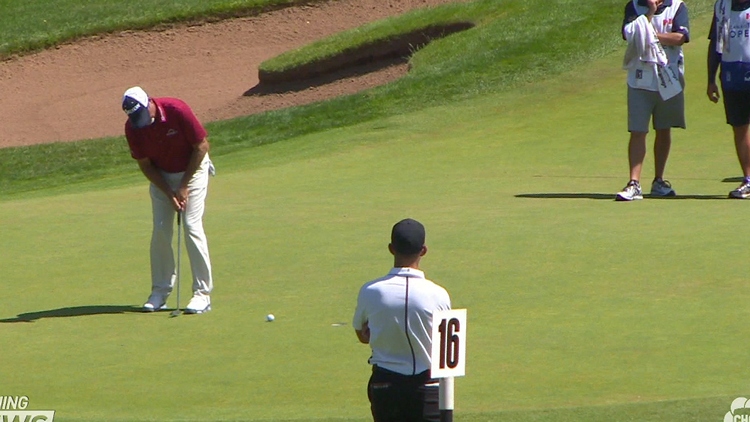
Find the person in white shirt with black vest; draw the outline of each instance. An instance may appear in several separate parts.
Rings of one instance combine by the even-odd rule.
[[[416,220],[406,219],[395,224],[392,229],[389,250],[394,257],[394,266],[387,275],[366,283],[359,291],[353,322],[355,332],[360,342],[370,345],[372,352],[369,362],[372,366],[372,374],[368,383],[368,398],[371,404],[371,412],[375,422],[439,421],[438,382],[430,377],[432,338],[432,311],[451,309],[450,296],[444,288],[427,279],[419,267],[421,259],[426,253],[424,226]]]
[[[655,174],[650,191],[651,197],[667,197],[676,195],[670,183],[663,178],[672,143],[671,128],[685,128],[684,83],[684,61],[682,45],[690,41],[688,10],[683,0],[631,0],[625,5],[622,36],[628,43],[628,51],[643,49],[628,57],[626,53],[628,75],[627,79],[628,127],[630,134],[628,152],[630,180],[616,196],[617,201],[628,201],[644,199],[640,182],[642,168],[647,151],[646,144],[650,120],[656,133],[654,144]]]
[[[709,34],[709,42],[707,62],[708,66],[708,78],[707,95],[712,102],[717,103],[720,97],[716,79],[717,71],[721,68],[720,79],[722,88],[726,122],[732,126],[736,152],[743,174],[743,180],[740,185],[729,193],[729,198],[744,199],[750,198],[750,31],[749,27],[750,17],[750,0],[717,0],[714,6],[714,17]]]

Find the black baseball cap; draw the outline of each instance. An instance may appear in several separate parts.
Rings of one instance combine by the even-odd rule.
[[[139,129],[148,126],[152,121],[148,106],[149,104],[149,100],[148,96],[142,88],[138,87],[132,87],[125,92],[123,96],[122,107],[126,114],[127,114],[132,126]]]
[[[398,253],[405,255],[413,255],[419,253],[422,249],[425,243],[425,228],[421,223],[411,218],[407,218],[396,223],[393,227],[391,235],[391,243],[394,250]]]

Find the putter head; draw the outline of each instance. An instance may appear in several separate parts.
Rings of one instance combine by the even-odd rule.
[[[182,312],[178,309],[174,309],[170,314],[170,317],[176,317],[180,315],[181,313]]]

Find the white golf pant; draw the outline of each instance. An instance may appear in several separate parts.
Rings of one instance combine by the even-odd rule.
[[[211,268],[207,239],[204,231],[202,218],[204,213],[209,177],[209,168],[213,173],[213,166],[207,154],[201,165],[190,181],[188,187],[189,191],[187,203],[182,219],[183,237],[192,272],[192,287],[194,295],[209,295],[213,287]],[[172,244],[173,236],[173,227],[176,215],[171,198],[167,196],[151,183],[150,188],[153,217],[153,229],[150,248],[150,253],[152,280],[152,292],[166,296],[170,294],[176,280],[176,262]],[[161,173],[173,191],[178,189],[184,173]]]

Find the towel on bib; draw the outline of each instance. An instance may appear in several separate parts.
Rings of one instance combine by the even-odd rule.
[[[623,68],[628,70],[635,69],[652,72],[656,75],[658,90],[663,100],[667,100],[682,92],[682,86],[676,71],[668,63],[668,57],[658,39],[656,31],[648,20],[645,15],[640,15],[633,23],[633,30],[632,35],[628,40],[628,44],[623,61]]]

